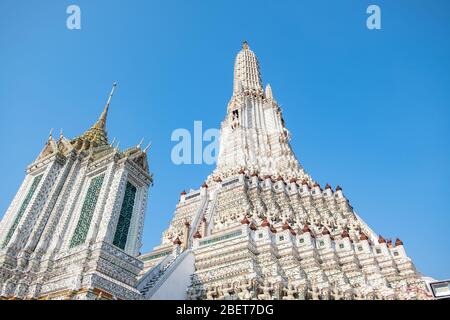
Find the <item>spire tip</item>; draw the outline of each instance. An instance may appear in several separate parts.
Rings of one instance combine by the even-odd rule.
[[[150,147],[151,145],[151,142],[149,142],[149,143],[144,149],[143,151],[145,154]]]
[[[142,145],[144,141],[144,139],[143,137],[137,146],[137,148],[141,148]]]

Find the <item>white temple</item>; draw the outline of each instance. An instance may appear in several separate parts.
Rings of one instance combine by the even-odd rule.
[[[141,145],[122,151],[108,142],[106,131],[106,120],[112,93],[99,120],[84,134],[70,141],[61,135],[57,141],[50,136],[41,154],[27,169],[27,176],[0,224],[0,299],[285,299],[289,300],[322,299],[429,299],[431,295],[424,279],[416,270],[400,239],[393,242],[375,234],[354,211],[339,186],[334,190],[327,184],[324,189],[307,174],[297,160],[289,144],[290,136],[270,85],[263,89],[259,64],[255,55],[245,41],[235,60],[233,92],[221,130],[220,150],[216,168],[199,189],[181,193],[172,221],[162,237],[162,242],[151,253],[139,255],[148,189],[153,180],[148,168],[146,150]]]
[[[307,174],[296,159],[289,143],[290,135],[285,126],[281,110],[269,84],[263,90],[259,62],[245,41],[235,60],[233,92],[221,130],[220,150],[217,161],[217,167],[198,190],[182,193],[169,227],[163,234],[162,243],[151,252],[140,257],[144,263],[144,273],[137,286],[146,299],[401,299],[426,299],[430,297],[427,286],[407,255],[401,239],[393,242],[376,235],[353,210],[339,186],[334,190],[327,184],[324,189]]]
[[[70,140],[61,135],[55,140],[51,134],[40,155],[27,169],[25,179],[0,224],[0,299],[140,299],[143,295],[136,289],[137,277],[144,265],[138,258],[141,242],[148,189],[152,182],[152,177],[148,170],[146,150],[142,150],[140,145],[123,151],[107,142],[106,120],[115,84],[104,110],[97,122],[81,136]]]

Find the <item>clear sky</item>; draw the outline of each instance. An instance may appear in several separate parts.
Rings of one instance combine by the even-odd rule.
[[[450,185],[450,2],[409,0],[309,1],[235,1],[227,0],[151,1],[49,0],[43,1],[1,0],[0,6],[0,166],[3,170],[0,182],[0,216],[4,213],[22,181],[26,166],[35,159],[47,139],[50,128],[63,128],[66,137],[73,137],[83,132],[95,121],[102,110],[113,81],[119,83],[111,108],[107,126],[110,138],[117,137],[122,148],[136,145],[142,137],[152,142],[149,159],[155,182],[150,192],[144,235],[144,252],[158,244],[162,232],[169,223],[182,189],[198,188],[213,169],[211,165],[174,165],[170,159],[172,130],[179,128],[193,129],[195,119],[203,121],[203,128],[218,128],[225,115],[227,102],[231,96],[234,58],[245,38],[260,60],[264,83],[270,83],[276,98],[282,107],[287,126],[293,135],[292,145],[302,165],[321,184],[341,185],[356,211],[375,231],[388,238],[400,237],[420,271],[437,279],[450,278]],[[366,28],[366,9],[370,3],[381,7],[382,30],[374,31]],[[81,30],[67,30],[66,25],[66,7],[72,3],[81,7]]]

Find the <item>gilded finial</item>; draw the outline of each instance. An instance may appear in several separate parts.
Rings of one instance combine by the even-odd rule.
[[[249,46],[247,41],[245,39],[243,42],[242,48],[243,46],[244,51],[245,50],[249,49]]]
[[[116,85],[117,87],[117,82],[114,82],[109,96],[107,102],[103,111],[100,117],[97,122],[94,126],[95,127],[99,128],[104,129],[106,125],[106,121],[110,104],[115,91]]]
[[[95,148],[109,144],[106,129],[106,123],[109,107],[117,85],[117,82],[114,82],[109,96],[103,111],[98,119],[92,127],[80,136],[70,142],[77,143],[75,144],[81,148],[81,144],[83,147],[86,150],[90,148]],[[111,143],[111,148],[113,145]],[[72,141],[78,140],[75,142]]]
[[[116,87],[117,86],[117,82],[113,82],[113,84],[112,89],[107,102],[107,106],[109,106],[110,103]]]

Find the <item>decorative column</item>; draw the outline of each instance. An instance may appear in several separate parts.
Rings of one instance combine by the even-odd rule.
[[[190,227],[190,223],[186,221],[184,225],[183,232],[183,238],[182,245],[182,249],[185,250],[188,248],[189,242]]]

